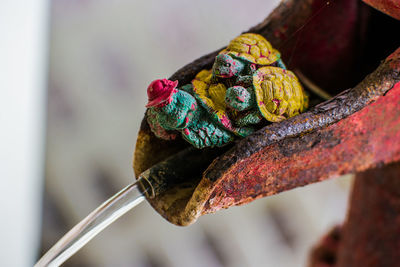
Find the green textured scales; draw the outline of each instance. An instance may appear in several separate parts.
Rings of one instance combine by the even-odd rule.
[[[196,99],[186,91],[190,91],[190,86],[185,86],[183,90],[177,89],[171,98],[171,102],[160,107],[153,107],[149,108],[147,119],[152,130],[157,137],[165,139],[173,139],[169,137],[174,133],[170,133],[167,131],[180,131],[183,138],[194,146],[198,148],[221,146],[233,140],[234,135],[221,127],[213,121],[204,109],[200,106],[198,106]]]

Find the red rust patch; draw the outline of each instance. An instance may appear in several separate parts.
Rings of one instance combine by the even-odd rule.
[[[291,138],[267,147],[234,165],[220,178],[220,182],[216,187],[209,200],[204,207],[203,213],[207,213],[233,205],[241,205],[262,197],[275,194],[290,189],[344,174],[361,171],[378,165],[400,160],[400,110],[398,106],[400,102],[400,83],[398,83],[387,94],[358,112],[318,132],[310,133],[299,138]]]
[[[337,257],[337,267],[346,266],[399,266],[400,258],[400,229],[399,225],[400,219],[400,162],[369,170],[365,172],[357,174],[351,198],[351,204],[347,220],[343,227],[341,240]]]

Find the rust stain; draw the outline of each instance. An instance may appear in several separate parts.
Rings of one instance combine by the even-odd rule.
[[[324,65],[317,68],[307,65],[315,50],[309,48],[312,43],[303,47],[300,53],[294,53],[293,61],[301,70],[319,74],[323,72],[341,83],[333,88],[335,92],[343,91],[332,99],[316,106],[305,113],[281,122],[268,125],[246,138],[239,141],[228,151],[215,159],[205,172],[197,171],[185,182],[177,183],[154,199],[149,199],[150,204],[164,217],[171,222],[178,225],[187,225],[193,223],[201,215],[234,205],[241,205],[259,198],[347,173],[361,171],[400,159],[400,110],[398,106],[400,99],[400,47],[373,72],[354,88],[343,90],[351,80],[342,77],[338,79],[332,76],[332,69]],[[316,12],[315,7],[327,2],[318,0],[284,0],[266,20],[249,30],[267,37],[275,47],[280,47],[284,55],[288,54],[296,43],[296,37],[292,38],[287,36],[296,35],[297,30]],[[135,152],[134,167],[136,175],[188,146],[180,139],[169,142],[158,140],[150,133],[145,118],[140,130]],[[323,15],[348,6],[347,13],[352,23],[338,35],[329,34],[321,41],[324,46],[342,39],[344,46],[336,48],[335,53],[329,53],[328,58],[343,54],[345,59],[331,68],[340,68],[355,59],[360,51],[346,36],[353,31],[358,23],[353,23],[359,10],[356,1],[338,0],[331,7],[322,9],[315,25],[319,19],[328,21],[328,26],[332,25],[329,16]],[[190,81],[199,70],[210,67],[219,50],[200,58],[177,71],[170,79],[177,80],[182,84]],[[315,35],[324,34],[320,27],[314,27]],[[347,42],[354,48],[349,56]],[[320,60],[327,61],[323,52]],[[343,27],[338,19],[337,29]],[[312,23],[306,27],[313,27]]]
[[[358,172],[378,165],[400,160],[400,110],[398,106],[400,102],[400,83],[397,83],[393,89],[373,103],[353,115],[317,132],[310,133],[299,138],[289,138],[269,146],[236,164],[220,178],[220,182],[213,191],[210,200],[206,203],[203,214],[233,205],[241,205],[262,197],[275,194],[290,189],[344,174]]]
[[[400,164],[399,162],[383,166],[357,174],[350,202],[350,209],[345,223],[342,230],[342,237],[337,255],[337,266],[369,266],[373,267],[384,266],[399,266],[400,258],[400,229],[399,225],[400,221]]]

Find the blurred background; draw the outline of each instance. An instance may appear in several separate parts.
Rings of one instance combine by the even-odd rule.
[[[238,0],[169,1],[107,0],[36,0],[5,0],[0,9],[1,56],[0,69],[1,132],[0,173],[3,183],[0,193],[0,207],[3,214],[0,224],[1,248],[0,266],[30,266],[66,232],[106,199],[133,180],[132,157],[139,126],[145,110],[147,85],[154,79],[168,77],[182,66],[207,53],[223,46],[240,33],[263,20],[279,1],[251,0],[245,2]],[[109,227],[69,260],[63,266],[130,266],[161,267],[186,266],[306,266],[309,251],[322,235],[344,219],[351,177],[342,177],[259,200],[244,206],[231,208],[200,218],[198,222],[188,227],[178,227],[167,222],[146,203],[142,204]]]

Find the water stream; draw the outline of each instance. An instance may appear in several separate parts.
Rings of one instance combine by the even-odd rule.
[[[135,182],[127,186],[106,201],[75,226],[56,243],[35,265],[35,267],[54,266],[59,266],[87,243],[100,232],[124,214],[142,202],[145,198],[144,193],[151,189],[148,183],[142,183],[141,178]]]

